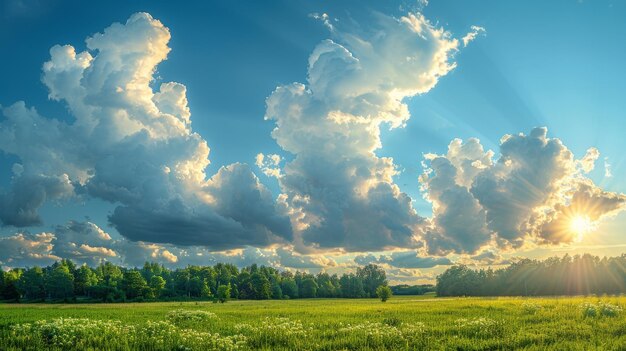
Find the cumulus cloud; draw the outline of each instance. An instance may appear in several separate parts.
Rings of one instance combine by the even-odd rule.
[[[266,119],[274,121],[276,126],[271,135],[281,147],[296,157],[282,167],[279,182],[282,191],[281,200],[288,209],[296,231],[296,242],[300,250],[338,248],[348,251],[371,251],[394,247],[416,247],[415,232],[424,219],[417,215],[408,196],[400,190],[392,179],[398,172],[392,158],[379,156],[375,153],[381,146],[380,129],[383,124],[392,128],[402,127],[410,116],[404,98],[427,92],[434,87],[439,79],[454,68],[453,56],[458,50],[459,42],[443,29],[435,26],[418,13],[407,15],[398,19],[376,13],[366,28],[353,28],[340,20],[330,24],[328,16],[321,15],[315,16],[330,27],[333,38],[321,42],[313,51],[309,58],[307,84],[295,83],[278,87],[267,100]]]
[[[571,194],[571,198],[567,201],[557,203],[544,217],[538,216],[539,219],[543,219],[542,225],[534,227],[534,233],[540,238],[542,242],[556,244],[578,240],[583,233],[578,233],[579,237],[571,234],[577,230],[591,230],[595,228],[598,222],[604,218],[613,216],[624,209],[626,202],[626,196],[619,194],[604,191],[598,187],[589,180],[581,180],[577,187]],[[573,221],[582,221],[587,228],[574,228]]]
[[[60,258],[52,253],[54,235],[50,233],[42,233],[34,235],[24,233],[18,233],[12,236],[4,237],[0,238],[0,265],[11,267],[20,267],[36,265],[46,265],[51,263]]]
[[[601,190],[584,175],[592,170],[600,152],[591,148],[582,159],[576,160],[570,150],[557,138],[548,138],[546,128],[535,128],[529,134],[507,135],[501,138],[498,161],[492,161],[493,151],[485,152],[477,139],[470,139],[464,143],[457,139],[452,142],[446,155],[427,155],[426,162],[428,168],[420,178],[426,196],[433,204],[434,215],[424,237],[430,252],[440,254],[451,253],[474,253],[484,246],[519,247],[527,242],[546,243],[568,243],[576,239],[570,224],[575,216],[584,216],[594,223],[623,209],[626,196]]]
[[[59,225],[55,227],[52,252],[57,256],[71,259],[80,264],[84,263],[92,266],[107,260],[115,260],[118,256],[114,246],[115,244],[110,235],[94,224],[90,222],[78,222],[72,221],[64,225]]]
[[[266,176],[271,177],[279,178],[281,175],[281,171],[279,166],[282,160],[281,156],[276,154],[271,154],[265,155],[262,153],[258,153],[255,158],[255,164]]]
[[[210,150],[205,140],[191,129],[191,114],[187,104],[186,86],[173,82],[162,83],[155,92],[151,86],[156,66],[168,57],[170,32],[163,24],[146,13],[135,13],[123,24],[117,23],[86,39],[87,51],[78,53],[71,45],[55,46],[50,50],[50,60],[44,63],[42,80],[48,89],[50,99],[64,102],[75,119],[72,123],[41,117],[34,108],[27,108],[22,101],[2,110],[6,117],[0,124],[0,150],[18,157],[21,162],[13,168],[12,187],[0,193],[0,219],[3,224],[21,227],[42,224],[37,211],[46,201],[78,196],[99,198],[117,205],[109,221],[123,236],[136,240],[187,245],[203,245],[215,249],[225,249],[250,245],[263,246],[290,240],[292,236],[289,219],[247,165],[235,164],[224,167],[210,178],[205,174]],[[91,245],[76,249],[98,251]]]

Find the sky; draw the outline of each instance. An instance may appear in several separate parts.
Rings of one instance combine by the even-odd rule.
[[[0,2],[0,172],[0,264],[3,268],[49,264],[63,257],[94,265],[105,260],[133,267],[153,260],[173,267],[229,261],[240,266],[257,263],[293,270],[343,272],[368,263],[382,264],[392,282],[428,282],[450,265],[499,266],[523,257],[538,258],[567,254],[620,255],[624,250],[626,173],[624,127],[626,76],[625,3],[617,1],[428,1],[204,1],[180,3],[161,1],[109,1],[105,2],[4,0]]]

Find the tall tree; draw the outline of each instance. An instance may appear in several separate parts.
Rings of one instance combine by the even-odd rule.
[[[149,286],[151,290],[151,293],[154,298],[158,298],[160,297],[163,290],[165,288],[166,282],[161,276],[153,275],[150,280]]]
[[[290,298],[298,298],[299,296],[298,287],[294,279],[290,277],[286,277],[288,278],[283,278],[280,285],[283,295],[284,296],[286,296]]]
[[[63,264],[60,264],[53,268],[51,272],[46,278],[45,285],[48,292],[51,298],[56,299],[67,299],[74,296],[74,276],[72,275],[68,266]]]
[[[300,292],[300,296],[304,298],[313,298],[317,297],[318,285],[313,276],[308,276],[302,280]]]
[[[31,268],[24,271],[19,280],[17,285],[21,294],[27,299],[35,300],[38,299],[44,299],[46,295],[44,276],[42,268],[36,266]]]
[[[89,296],[90,289],[98,284],[98,279],[95,272],[91,268],[86,265],[82,265],[75,273],[74,287],[74,291],[76,295],[83,296]]]
[[[231,293],[230,290],[231,288],[230,283],[226,285],[219,285],[219,286],[217,290],[217,298],[220,303],[224,303],[227,302],[230,298]]]
[[[370,297],[376,297],[376,289],[381,285],[387,285],[386,274],[384,270],[377,265],[373,264],[369,264],[362,267],[357,268],[357,276],[362,280],[363,288],[366,294]]]
[[[135,270],[131,270],[124,273],[122,287],[125,293],[127,298],[132,299],[140,297],[143,297],[147,289],[147,284],[145,280],[139,271]]]

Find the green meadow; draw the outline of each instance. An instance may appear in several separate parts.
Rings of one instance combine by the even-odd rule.
[[[316,299],[249,301],[233,301],[223,304],[207,302],[180,302],[103,304],[0,304],[0,348],[8,350],[244,350],[455,350],[626,350],[626,314],[621,310],[626,304],[626,297],[496,298],[437,298],[433,296],[397,296],[384,303],[374,299]]]

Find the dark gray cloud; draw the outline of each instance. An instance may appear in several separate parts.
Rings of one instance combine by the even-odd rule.
[[[0,192],[0,220],[3,224],[18,227],[23,227],[43,224],[37,210],[47,201],[59,199],[73,195],[75,189],[66,175],[55,176],[35,175],[22,176],[21,174],[15,177],[8,192]]]
[[[443,266],[452,264],[452,261],[445,257],[437,257],[421,256],[415,251],[402,251],[398,252],[393,252],[388,255],[380,255],[377,258],[374,254],[360,255],[355,257],[354,262],[360,265],[366,265],[371,263],[378,264],[386,264],[392,267],[401,268],[409,268],[413,269],[420,268],[430,268],[441,265]]]

